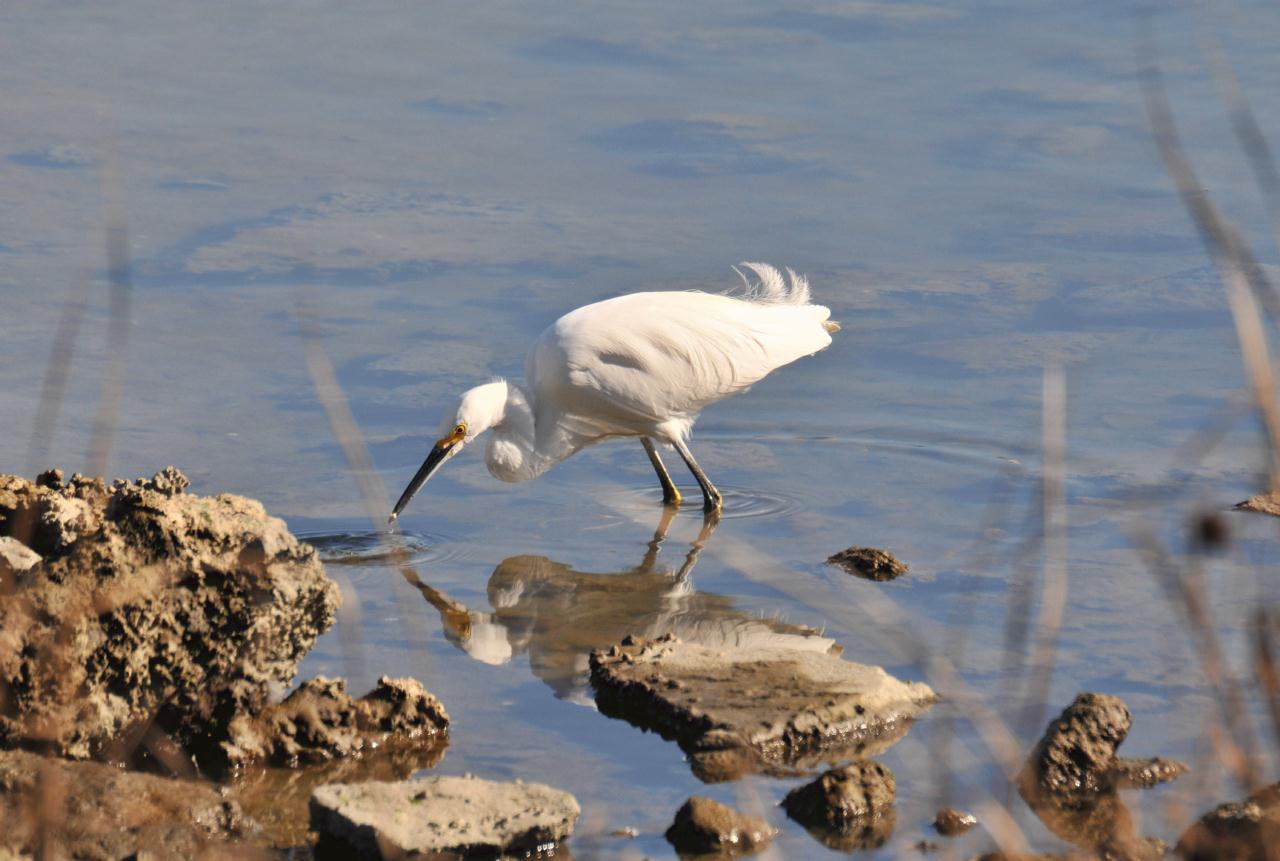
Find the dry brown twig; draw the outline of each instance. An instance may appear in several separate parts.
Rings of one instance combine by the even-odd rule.
[[[88,468],[91,475],[107,476],[110,454],[118,420],[119,407],[123,391],[131,318],[132,294],[132,271],[128,238],[128,224],[123,205],[118,168],[113,147],[109,149],[102,177],[103,193],[106,204],[106,247],[108,263],[109,313],[106,360],[103,365],[101,391],[87,455]]]
[[[1045,368],[1042,397],[1042,499],[1044,546],[1044,572],[1040,609],[1037,619],[1037,632],[1022,709],[1028,729],[1034,731],[1045,720],[1060,634],[1064,618],[1068,594],[1065,474],[1066,399],[1064,374],[1060,365]]]
[[[1137,47],[1142,73],[1144,104],[1160,156],[1223,281],[1237,336],[1245,371],[1267,442],[1269,487],[1272,492],[1280,492],[1280,413],[1275,394],[1275,380],[1257,296],[1272,297],[1274,293],[1238,230],[1223,218],[1199,182],[1182,146],[1164,86],[1152,37],[1144,30]]]
[[[422,590],[422,582],[411,566],[402,542],[398,523],[386,524],[386,516],[390,509],[386,488],[372,461],[364,438],[321,341],[312,298],[304,291],[298,297],[298,319],[303,341],[306,362],[316,393],[358,488],[360,498],[373,531],[384,535],[391,559],[409,585]],[[344,593],[342,634],[345,650],[356,656],[354,669],[357,673],[364,660],[358,635],[361,615],[358,596],[347,577],[334,574]],[[425,635],[421,631],[408,629],[419,616],[405,601],[400,590],[393,590],[400,609],[398,614],[409,641],[423,644],[419,651],[425,661],[428,654]]]

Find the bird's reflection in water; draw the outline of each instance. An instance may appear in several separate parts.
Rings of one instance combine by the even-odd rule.
[[[590,705],[588,657],[593,650],[611,645],[632,634],[650,637],[672,634],[686,641],[722,648],[782,643],[792,648],[838,653],[841,647],[814,629],[742,612],[725,596],[696,591],[690,577],[700,553],[718,525],[718,515],[706,516],[700,533],[676,568],[661,566],[658,556],[675,512],[667,508],[638,565],[616,573],[583,572],[543,556],[515,555],[498,564],[486,588],[493,612],[472,611],[404,569],[405,576],[440,613],[446,637],[474,659],[493,664],[505,663],[514,655],[527,652],[533,672],[553,689],[557,697]]]

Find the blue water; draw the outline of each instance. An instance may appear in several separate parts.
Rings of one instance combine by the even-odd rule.
[[[563,661],[591,637],[595,617],[530,634],[495,605],[489,582],[505,559],[534,556],[574,572],[623,575],[640,565],[660,515],[650,468],[638,444],[620,441],[585,451],[529,486],[497,485],[472,451],[452,461],[404,514],[419,578],[486,624],[488,663],[470,654],[433,606],[384,560],[359,561],[369,521],[304,364],[296,309],[305,298],[384,484],[396,494],[424,457],[442,413],[462,389],[496,375],[520,376],[527,344],[565,310],[637,289],[731,288],[730,263],[758,259],[802,270],[844,328],[830,349],[709,410],[697,426],[692,450],[731,500],[727,516],[691,570],[691,587],[715,619],[818,629],[851,658],[924,679],[918,644],[946,654],[965,625],[959,670],[981,698],[1007,714],[1006,614],[1035,619],[1016,585],[1040,571],[1041,381],[1047,364],[1066,367],[1069,598],[1049,707],[1056,711],[1082,689],[1119,693],[1136,714],[1127,752],[1181,756],[1197,768],[1182,786],[1137,797],[1149,832],[1171,840],[1198,810],[1237,793],[1211,761],[1204,728],[1215,708],[1187,634],[1133,545],[1144,523],[1179,554],[1193,512],[1222,509],[1260,488],[1263,460],[1255,426],[1238,404],[1244,381],[1222,288],[1159,162],[1144,119],[1132,36],[1143,19],[1154,29],[1175,112],[1202,183],[1274,267],[1263,207],[1204,60],[1202,34],[1218,33],[1266,132],[1280,137],[1279,14],[1271,4],[1158,4],[1145,19],[1126,3],[963,3],[336,4],[300,1],[274,4],[38,4],[7,9],[0,32],[0,212],[0,416],[0,469],[31,472],[28,441],[52,337],[68,294],[93,285],[48,461],[70,471],[84,467],[106,349],[103,225],[110,205],[127,217],[135,285],[124,392],[110,472],[131,477],[177,463],[201,491],[249,494],[304,534],[327,536],[357,605],[304,662],[302,673],[347,674],[358,691],[382,674],[417,676],[444,701],[455,723],[441,772],[544,781],[574,791],[585,807],[574,857],[673,857],[660,832],[692,792],[763,810],[780,828],[779,858],[829,854],[773,806],[795,782],[767,778],[703,787],[673,745],[595,712]],[[935,715],[881,757],[899,778],[898,821],[885,858],[927,837],[935,806],[1005,793],[986,752],[965,729],[948,768],[937,764],[947,725]],[[1254,603],[1275,598],[1271,524],[1230,514],[1237,543],[1209,565],[1216,611],[1228,641]],[[889,548],[912,568],[893,584],[864,583],[822,564],[851,543]],[[677,569],[702,524],[693,509],[678,516],[657,560]],[[655,575],[634,609],[638,624],[656,612],[670,583]],[[1035,847],[1060,845],[1014,800],[1014,811]],[[1203,458],[1181,447],[1221,421],[1228,430]],[[990,846],[981,831],[956,844],[965,853]],[[634,841],[602,836],[626,824],[641,831]]]

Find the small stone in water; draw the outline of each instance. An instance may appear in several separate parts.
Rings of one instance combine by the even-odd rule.
[[[975,816],[950,808],[943,808],[937,812],[934,822],[934,827],[941,835],[950,837],[965,833],[978,824]]]
[[[874,581],[888,581],[898,578],[907,572],[908,567],[888,552],[877,548],[853,546],[834,554],[826,560],[828,564],[837,565],[843,568],[850,574]]]

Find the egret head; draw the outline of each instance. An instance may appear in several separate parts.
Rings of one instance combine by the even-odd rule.
[[[500,380],[470,389],[462,395],[456,409],[446,414],[440,426],[438,438],[426,459],[398,500],[389,519],[393,522],[417,492],[440,466],[464,448],[466,444],[485,431],[502,422],[508,393],[508,383]]]

